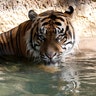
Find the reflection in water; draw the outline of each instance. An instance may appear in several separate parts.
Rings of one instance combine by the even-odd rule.
[[[1,87],[0,88],[0,94],[2,94],[2,96],[33,96],[31,95],[36,96],[34,95],[39,96],[63,96],[64,94],[68,94],[68,93],[72,94],[74,88],[76,88],[76,82],[73,80],[75,80],[73,76],[71,76],[71,73],[67,71],[69,70],[64,71],[65,69],[65,67],[63,71],[63,67],[62,70],[62,71],[55,73],[47,73],[40,70],[35,69],[31,71],[31,75],[28,71],[26,72],[20,72],[0,74],[0,77],[4,79],[1,79],[0,82],[0,86],[3,86]],[[66,80],[68,79],[71,79],[67,81]],[[62,73],[65,72],[64,74]],[[67,74],[67,78],[66,77]]]
[[[22,64],[25,62],[18,62],[20,61],[13,63],[15,62],[1,62],[0,73],[0,96],[96,96],[96,54],[93,55],[93,53],[91,54],[87,53],[86,56],[84,54],[82,55],[79,54],[79,56],[77,55],[69,59],[69,57],[66,61],[66,63],[62,64],[62,65],[59,69],[59,70],[52,72],[49,69],[54,70],[54,68],[49,68],[48,70],[45,65],[45,69],[37,66],[32,66],[29,64]]]
[[[75,63],[73,66],[72,62],[71,64],[68,64],[62,68],[61,74],[60,78],[69,84],[66,84],[66,86],[62,86],[62,91],[63,89],[66,93],[66,91],[69,92],[67,91],[71,92],[69,91],[73,92],[77,92],[79,91],[75,90],[79,88],[80,81],[79,83],[78,73],[76,67],[75,65],[74,67]]]

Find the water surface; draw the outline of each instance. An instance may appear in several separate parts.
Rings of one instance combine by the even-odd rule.
[[[88,52],[85,54],[81,54],[73,56],[69,58],[66,58],[66,62],[61,65],[64,65],[58,68],[44,66],[43,64],[39,65],[31,64],[28,63],[30,62],[21,62],[17,60],[16,61],[0,60],[0,96],[96,96],[96,52]]]

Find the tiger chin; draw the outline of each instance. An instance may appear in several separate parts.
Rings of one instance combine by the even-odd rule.
[[[32,58],[37,59],[44,62],[44,64],[49,65],[59,65],[59,62],[60,64],[62,58],[65,58],[65,55],[69,53],[73,47],[75,42],[75,36],[74,29],[70,21],[71,17],[72,19],[72,15],[74,11],[74,10],[72,6],[69,6],[68,11],[62,12],[51,10],[46,11],[42,13],[38,14],[32,10],[29,11],[28,15],[30,19],[31,20],[26,21],[22,23],[18,26],[8,31],[1,34],[0,35],[0,56],[5,56],[5,55],[9,56],[10,55],[14,56],[30,58],[33,60]]]

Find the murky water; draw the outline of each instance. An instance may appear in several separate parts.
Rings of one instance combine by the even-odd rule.
[[[95,52],[91,52],[89,53],[73,56],[72,57],[72,58],[66,60],[66,64],[65,62],[62,67],[58,68],[48,67],[42,65],[38,66],[32,66],[26,62],[22,62],[16,61],[16,63],[13,59],[13,62],[5,61],[2,60],[1,64],[0,65],[0,96],[96,96],[96,54]],[[44,67],[39,67],[42,66]]]

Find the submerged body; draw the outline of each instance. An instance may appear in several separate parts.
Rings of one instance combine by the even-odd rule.
[[[0,34],[0,55],[10,55],[21,56],[29,58],[39,58],[47,64],[55,64],[59,62],[60,62],[64,55],[68,53],[73,48],[75,41],[75,35],[73,27],[70,22],[70,19],[73,12],[74,11],[72,7],[71,6],[69,7],[70,11],[60,12],[51,10],[49,11],[44,12],[40,14],[35,13],[33,10],[30,10],[29,12],[29,16],[30,20],[26,21],[23,23],[7,32]]]

